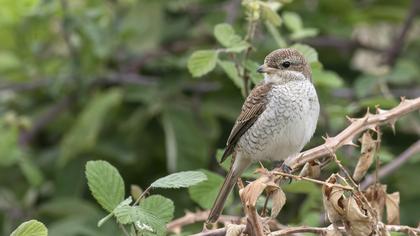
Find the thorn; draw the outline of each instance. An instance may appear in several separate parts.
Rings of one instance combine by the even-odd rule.
[[[402,96],[400,97],[401,103],[405,102],[406,99],[405,96]]]
[[[389,124],[392,130],[394,135],[396,134],[395,128],[395,124],[396,120],[395,119],[391,119],[389,122]]]
[[[346,115],[346,119],[350,122],[352,123],[358,120],[354,118],[352,118]]]
[[[354,143],[352,139],[350,139],[345,141],[344,140],[343,145],[355,146],[353,147],[360,147],[358,145]]]

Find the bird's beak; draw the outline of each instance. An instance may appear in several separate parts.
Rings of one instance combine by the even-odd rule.
[[[257,69],[256,71],[259,73],[265,73],[266,69],[266,66],[263,64],[264,65],[260,65]]]
[[[264,64],[260,66],[259,66],[256,71],[259,73],[267,73],[274,72],[272,71],[276,69],[272,68],[271,68],[267,66]]]

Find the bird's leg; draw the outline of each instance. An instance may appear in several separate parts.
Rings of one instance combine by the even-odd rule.
[[[275,167],[280,169],[282,173],[283,172],[289,174],[291,174],[292,170],[292,168],[287,165],[284,161],[279,162],[275,163]],[[281,177],[287,180],[288,184],[290,184],[292,180],[291,178],[287,177]]]

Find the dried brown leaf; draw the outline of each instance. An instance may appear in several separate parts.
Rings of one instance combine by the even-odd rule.
[[[264,190],[267,186],[266,182],[268,181],[268,177],[263,177],[259,178],[256,180],[247,185],[245,188],[240,190],[240,194],[242,201],[246,204],[247,208],[249,206],[255,207],[258,197],[262,194]]]
[[[331,223],[336,224],[336,223],[341,221],[342,220],[345,213],[345,209],[344,208],[347,200],[345,196],[344,195],[344,191],[342,188],[331,186],[324,185],[322,190],[324,207],[328,218]],[[337,175],[333,174],[325,181],[328,183],[335,184],[337,181]]]
[[[385,185],[371,185],[364,193],[365,196],[368,201],[377,214],[378,219],[382,219],[383,214],[385,207],[386,194],[387,186]]]
[[[348,224],[348,234],[352,236],[367,236],[372,235],[373,230],[373,219],[366,209],[364,209],[363,204],[355,199],[354,196],[348,198],[346,209],[346,215],[345,217]]]
[[[394,192],[394,193],[386,195],[386,205],[387,219],[387,223],[393,225],[399,225],[400,223],[400,208],[399,210],[400,197],[399,192]]]
[[[285,204],[286,202],[286,196],[281,188],[277,188],[276,190],[271,193],[272,201],[273,205],[272,206],[271,213],[271,217],[273,218],[277,217],[277,216]]]
[[[321,168],[319,163],[315,161],[309,161],[311,162],[307,162],[302,169],[302,170],[299,175],[300,176],[312,178],[317,178],[320,176]]]
[[[372,165],[376,151],[377,143],[377,141],[373,139],[369,131],[367,131],[362,135],[361,142],[362,146],[361,147],[361,156],[360,156],[357,164],[353,174],[353,179],[357,182],[359,182],[365,175],[370,166]]]

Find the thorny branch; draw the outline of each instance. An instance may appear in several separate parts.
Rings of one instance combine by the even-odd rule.
[[[335,160],[342,170],[346,173],[347,179],[351,182],[350,186],[339,185],[333,186],[354,192],[354,197],[359,201],[363,202],[363,206],[369,208],[370,215],[375,216],[374,211],[370,203],[360,191],[358,186],[352,179],[350,174],[339,162],[334,153],[339,148],[344,145],[354,145],[352,141],[357,135],[366,130],[375,128],[380,125],[389,124],[393,127],[397,119],[409,113],[420,109],[420,98],[410,100],[402,98],[401,103],[397,106],[390,110],[384,110],[377,108],[377,114],[373,114],[368,111],[363,118],[349,118],[351,124],[344,130],[334,137],[327,137],[324,144],[304,152],[293,159],[289,160],[288,164],[292,167],[293,171],[296,171],[307,162],[315,160],[328,155],[333,155]],[[309,232],[317,234],[324,235],[330,230],[333,230],[332,226],[327,228],[317,227],[289,227],[267,234],[271,236],[282,235],[293,233],[300,233]],[[420,229],[411,228],[407,226],[385,225],[380,220],[375,218],[375,223],[378,227],[381,226],[388,231],[411,233],[420,233]],[[297,179],[305,180],[331,186],[331,183],[293,175],[280,172],[276,169],[270,173],[289,177]],[[223,235],[227,230],[217,229],[196,234],[196,236],[217,235]],[[249,222],[254,223],[261,223],[261,217],[251,214],[248,208],[247,214],[248,224],[246,225],[250,227]],[[268,177],[264,173],[261,177],[250,184]],[[343,226],[340,231],[346,230]],[[257,235],[262,235],[260,231]]]
[[[376,125],[390,124],[392,127],[397,119],[409,113],[420,109],[420,98],[412,99],[411,100],[402,98],[401,103],[397,106],[390,110],[384,110],[378,109],[379,113],[377,114],[372,114],[368,112],[363,118],[349,118],[351,124],[341,132],[334,137],[327,137],[324,144],[300,153],[298,157],[288,160],[288,164],[294,171],[308,162],[330,155],[331,152],[335,152],[339,148],[345,145],[353,145],[352,140],[359,134],[365,130],[369,129]]]
[[[270,236],[277,236],[294,234],[299,233],[311,233],[321,235],[325,235],[333,230],[332,224],[331,226],[325,227],[310,227],[306,226],[288,227],[273,232],[267,235]],[[384,225],[384,227],[387,231],[394,232],[398,232],[408,234],[412,233],[411,235],[420,235],[420,228],[415,228],[407,226],[401,225]],[[192,235],[193,236],[222,236],[226,235],[227,228],[220,228],[216,229],[207,231]],[[345,232],[344,227],[338,227],[339,232]]]

